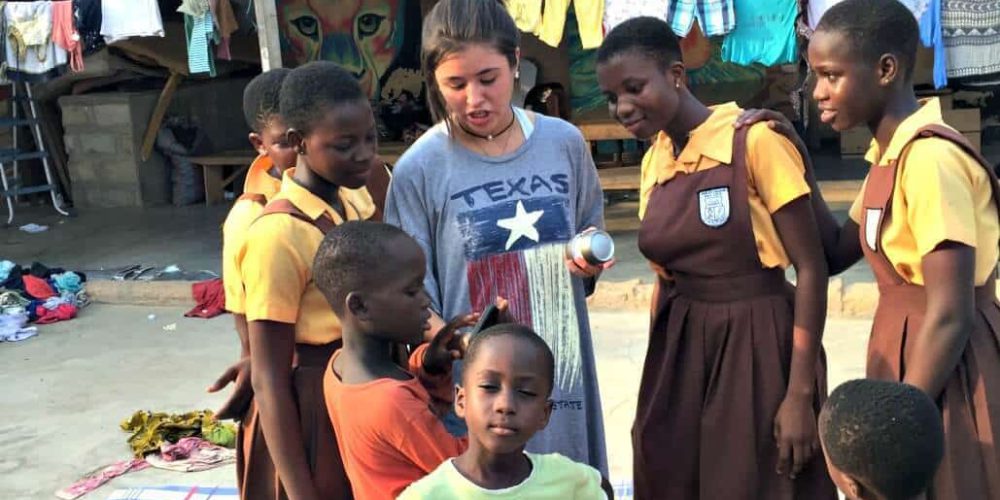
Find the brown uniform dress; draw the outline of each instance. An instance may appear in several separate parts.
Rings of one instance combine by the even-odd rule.
[[[327,409],[323,387],[324,374],[333,353],[343,345],[340,339],[325,344],[315,345],[296,342],[293,362],[292,383],[308,465],[320,498],[324,500],[351,500],[353,496]],[[237,453],[237,482],[242,500],[274,499],[285,500],[289,497],[282,486],[266,443],[255,399],[249,407],[239,429]],[[266,206],[261,217],[285,214],[309,223],[324,235],[335,227],[336,223],[324,214],[315,219],[307,215],[288,199],[276,199]],[[374,213],[366,220],[381,221],[390,175],[387,169],[377,165],[365,185],[374,203]]]
[[[649,344],[642,377],[633,434],[635,495],[638,500],[743,499],[835,499],[837,494],[818,453],[794,481],[776,473],[778,452],[773,434],[774,418],[787,389],[793,341],[793,290],[781,269],[763,269],[751,225],[746,160],[746,127],[734,136],[732,164],[678,176],[652,189],[639,235],[639,248],[653,264],[670,272],[672,281],[661,276],[653,306]],[[814,407],[817,413],[826,393],[823,355],[817,365],[817,386]]]
[[[313,480],[321,499],[352,499],[351,489],[326,408],[323,387],[323,377],[328,363],[334,352],[342,346],[341,339],[327,344],[315,345],[296,343],[293,363],[292,382],[307,460]],[[237,477],[241,498],[245,500],[268,499],[288,499],[287,494],[282,486],[266,443],[255,399],[251,404],[239,430],[238,442],[242,445],[237,451]],[[283,199],[274,201],[264,209],[262,216],[273,214],[287,214],[313,224],[320,231],[326,235],[336,224],[324,215],[314,220],[303,213],[289,201]]]
[[[996,443],[1000,429],[1000,309],[996,299],[994,277],[990,277],[985,284],[975,288],[976,311],[975,324],[963,354],[937,402],[942,411],[945,436],[945,455],[927,498],[936,500],[1000,499],[1000,450]],[[863,252],[876,277],[880,292],[868,349],[867,376],[873,379],[903,381],[905,368],[917,335],[921,334],[926,306],[926,294],[923,286],[906,283],[882,250],[882,231],[890,219],[897,167],[894,159],[888,166],[873,167],[866,183],[860,234]],[[920,128],[908,144],[922,137],[936,136],[953,142],[979,161],[990,175],[994,201],[998,200],[997,179],[991,168],[960,134],[943,126],[930,125]],[[874,250],[866,241],[866,226],[877,224]]]

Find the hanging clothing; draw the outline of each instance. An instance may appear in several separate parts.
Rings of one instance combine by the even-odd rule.
[[[609,32],[618,25],[629,19],[637,17],[653,17],[667,21],[668,0],[606,0],[604,11],[604,25],[605,33]]]
[[[685,37],[689,32],[696,18],[706,36],[726,35],[736,27],[736,15],[734,11],[734,0],[669,0],[666,20],[678,37]]]
[[[80,35],[83,49],[83,55],[87,56],[101,49],[106,45],[103,37],[100,33],[102,24],[102,7],[101,0],[73,0],[74,17],[77,31]]]
[[[519,30],[529,33],[535,33],[541,23],[542,15],[542,0],[509,0],[506,4],[509,13],[514,20]]]
[[[947,58],[947,77],[953,78],[983,75],[1000,72],[1000,2],[993,0],[969,0],[960,2],[952,1],[941,4],[941,16],[942,38],[945,46]]]
[[[194,17],[199,17],[210,11],[209,0],[182,0],[180,5],[176,11]]]
[[[545,43],[553,47],[558,47],[563,37],[569,3],[573,2],[583,49],[595,49],[600,46],[603,39],[603,20],[605,5],[603,0],[546,0],[540,24],[535,34]]]
[[[210,11],[206,11],[202,16],[195,17],[185,14],[185,29],[187,41],[189,70],[191,74],[207,73],[212,77],[216,76],[214,58],[211,52],[211,42],[219,43],[219,38],[214,29],[212,16]]]
[[[795,20],[798,13],[797,0],[772,0],[764,2],[753,0],[733,0],[739,4],[737,10],[736,28],[725,38],[722,48],[722,60],[742,65],[758,63],[768,66],[797,62],[797,47],[795,29]]]
[[[108,44],[132,37],[164,37],[161,14],[157,0],[101,0],[102,20],[101,33]]]
[[[210,6],[217,33],[221,39],[218,43],[218,47],[216,52],[216,56],[221,59],[228,60],[232,59],[230,48],[230,38],[239,28],[238,22],[229,0],[210,0]]]
[[[53,17],[52,28],[52,38],[53,42],[68,52],[71,69],[77,73],[84,70],[82,47],[79,34],[76,28],[73,13],[73,6],[71,0],[52,1],[52,13]]]
[[[52,2],[37,1],[35,2],[8,2],[4,7],[6,42],[5,58],[9,69],[34,75],[46,73],[67,62],[67,52],[62,48],[52,43]]]
[[[947,68],[947,53],[943,39],[943,33],[941,23],[941,0],[920,0],[928,4],[923,11],[913,11],[919,20],[921,43],[926,47],[932,48],[934,53],[933,78],[935,88],[939,89],[945,87],[948,79]]]

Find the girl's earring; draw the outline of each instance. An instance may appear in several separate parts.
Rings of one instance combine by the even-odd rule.
[[[679,80],[675,81],[675,88],[679,90],[681,86]]]

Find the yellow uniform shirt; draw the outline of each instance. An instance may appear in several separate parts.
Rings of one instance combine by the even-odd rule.
[[[246,315],[248,321],[268,320],[295,325],[295,338],[297,343],[320,345],[337,340],[341,337],[340,325],[331,308],[312,280],[312,268],[315,254],[324,236],[314,225],[289,215],[273,214],[258,218],[250,227],[245,241],[237,258],[246,289]],[[312,219],[325,214],[338,224],[344,221],[331,206],[294,181],[292,168],[284,173],[280,190],[274,199],[286,199]],[[375,208],[368,191],[362,188],[357,190],[340,189],[339,196],[348,220],[360,220],[370,218]]]
[[[751,127],[747,134],[746,160],[750,217],[760,260],[764,268],[788,268],[790,262],[773,222],[771,215],[792,201],[811,192],[804,176],[804,164],[794,145],[786,138],[768,128],[766,124],[760,123]],[[689,174],[732,163],[732,149],[735,132],[733,124],[742,111],[734,102],[712,107],[710,118],[690,132],[688,143],[675,160],[672,141],[664,132],[660,133],[642,160],[639,216],[644,217],[649,196],[655,186],[668,182],[679,173]]]
[[[245,314],[245,303],[244,286],[237,260],[237,256],[242,246],[250,224],[263,212],[263,206],[253,200],[239,199],[234,204],[227,216],[223,225],[223,255],[222,267],[226,309],[233,314]],[[280,188],[281,181],[268,174],[274,164],[268,156],[259,155],[249,167],[244,185],[244,193],[262,194],[267,201],[273,198]]]
[[[397,499],[401,500],[518,500],[522,499],[543,500],[604,500],[608,497],[601,487],[601,476],[597,470],[587,465],[574,462],[560,454],[549,454],[545,455],[526,453],[532,464],[530,475],[520,484],[500,490],[487,490],[466,479],[455,467],[452,459],[447,460],[426,477],[410,485]]]
[[[877,142],[873,140],[865,158],[876,168],[884,168],[893,160],[897,160],[897,170],[889,222],[883,224],[881,244],[887,258],[901,277],[908,283],[923,285],[922,258],[946,240],[976,248],[975,280],[977,286],[985,283],[996,267],[999,253],[998,240],[1000,233],[997,210],[992,197],[989,175],[977,161],[952,142],[938,137],[922,138],[914,142],[904,151],[906,143],[918,129],[930,124],[944,125],[939,100],[934,98],[923,102],[921,108],[898,126],[884,154],[880,153]],[[863,207],[864,187],[849,211],[851,219],[860,224]]]

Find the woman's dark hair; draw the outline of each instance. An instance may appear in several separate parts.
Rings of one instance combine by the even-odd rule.
[[[444,120],[449,128],[451,127],[448,111],[434,75],[436,69],[442,60],[449,55],[460,51],[473,44],[481,44],[490,46],[506,57],[512,68],[517,64],[517,52],[520,40],[519,32],[514,22],[501,1],[492,0],[441,0],[432,9],[424,20],[421,49],[421,64],[426,83],[428,104],[435,122]]]

